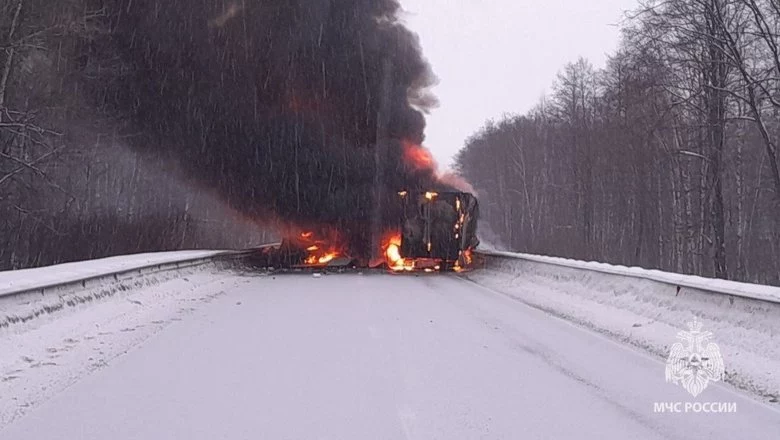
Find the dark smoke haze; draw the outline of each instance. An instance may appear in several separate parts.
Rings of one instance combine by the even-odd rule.
[[[303,228],[327,225],[341,230],[355,253],[367,252],[375,176],[374,156],[380,114],[383,107],[388,121],[383,193],[388,200],[400,189],[431,188],[439,185],[433,169],[415,167],[404,162],[403,141],[422,143],[425,124],[422,112],[435,102],[425,91],[435,81],[415,36],[396,21],[400,7],[396,0],[247,0],[231,2],[208,0],[102,0],[112,20],[110,38],[91,42],[92,60],[102,60],[99,64],[85,67],[94,70],[92,89],[100,103],[133,121],[128,131],[146,135],[135,141],[135,148],[152,149],[177,160],[191,177],[202,186],[213,189],[231,206],[259,222],[274,219]],[[383,219],[393,218],[392,204],[384,203]],[[112,82],[101,81],[101,72],[111,72]],[[382,66],[392,66],[388,77]],[[389,87],[382,80],[390,77]]]

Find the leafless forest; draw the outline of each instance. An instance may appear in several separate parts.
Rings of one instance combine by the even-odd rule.
[[[96,90],[109,90],[109,86],[130,74],[130,65],[123,71],[118,56],[112,69],[91,58],[111,36],[109,9],[99,2],[74,0],[0,0],[0,271],[133,252],[189,248],[244,247],[274,238],[244,216],[228,207],[212,192],[193,184],[170,158],[151,149],[130,148],[145,134],[126,122],[127,116],[96,100]],[[101,87],[84,88],[91,81],[99,81]]]
[[[780,284],[780,178],[778,152],[780,137],[780,3],[776,0],[669,0],[648,2],[622,22],[623,42],[602,70],[581,59],[565,66],[554,83],[553,92],[529,113],[490,122],[468,141],[456,160],[461,173],[476,186],[487,225],[513,250],[661,269],[745,281]]]

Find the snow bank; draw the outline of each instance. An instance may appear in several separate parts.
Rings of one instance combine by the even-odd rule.
[[[131,270],[161,264],[207,258],[226,253],[226,251],[176,251],[172,252],[148,253],[113,257],[79,262],[68,263],[39,268],[0,272],[0,296],[12,294],[19,291],[42,288],[64,283],[73,282],[127,270]]]
[[[636,267],[629,267],[596,262],[582,261],[563,258],[518,253],[495,251],[484,252],[484,254],[532,261],[566,267],[651,280],[678,286],[719,293],[780,303],[780,287],[745,283],[666,272],[658,270],[652,270]]]
[[[97,370],[103,369],[115,359],[210,302],[241,280],[233,274],[219,270],[214,264],[193,266],[115,282],[104,281],[106,285],[62,296],[73,304],[55,314],[45,313],[32,320],[13,324],[9,327],[0,326],[0,423],[0,438],[3,427]],[[0,321],[4,316],[28,316],[30,312],[59,299],[56,295],[41,296],[33,303],[17,301],[22,295],[0,297]],[[97,300],[110,293],[111,300]]]
[[[677,341],[676,336],[695,317],[702,322],[704,329],[713,333],[712,340],[720,346],[726,368],[725,382],[776,403],[780,392],[780,305],[776,299],[780,289],[651,271],[555,258],[503,253],[491,253],[485,256],[485,268],[465,275],[471,280],[532,306],[640,348],[662,359],[668,357],[670,345]],[[712,293],[726,291],[728,295]]]

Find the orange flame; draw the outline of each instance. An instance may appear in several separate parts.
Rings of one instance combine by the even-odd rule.
[[[472,253],[473,253],[472,249],[468,249],[464,251],[464,259],[467,265],[468,265],[472,264],[473,260],[473,258]]]
[[[403,259],[400,252],[401,239],[400,235],[394,235],[391,240],[386,249],[385,254],[388,264],[391,268],[395,270],[399,268],[403,270]]]
[[[333,244],[328,241],[317,238],[312,230],[299,233],[299,241],[306,250],[308,254],[304,260],[304,264],[309,265],[324,265],[342,255]]]
[[[387,234],[386,235],[382,242],[382,247],[385,259],[390,269],[396,271],[411,270],[411,263],[404,259],[400,251],[402,242],[401,233],[393,231]]]
[[[418,145],[409,141],[403,141],[404,155],[404,161],[417,169],[436,169],[436,164],[429,150],[421,145]]]

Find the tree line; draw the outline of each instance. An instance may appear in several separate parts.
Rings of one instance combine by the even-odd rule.
[[[111,97],[97,97],[84,90],[83,84],[98,80],[110,84],[128,73],[125,65],[97,71],[95,53],[110,37],[113,18],[101,0],[0,0],[0,270],[16,269],[128,253],[189,248],[241,248],[273,239],[263,228],[228,208],[213,194],[183,177],[174,162],[156,152],[153,144],[144,152],[129,147],[140,133],[132,132],[122,117],[94,103]]]
[[[511,250],[667,270],[727,279],[780,285],[780,76],[780,1],[774,0],[654,0],[643,3],[624,20],[620,46],[600,70],[583,58],[564,66],[553,85],[552,93],[527,113],[489,122],[467,141],[455,160],[459,172],[472,183],[479,193],[484,222]]]

